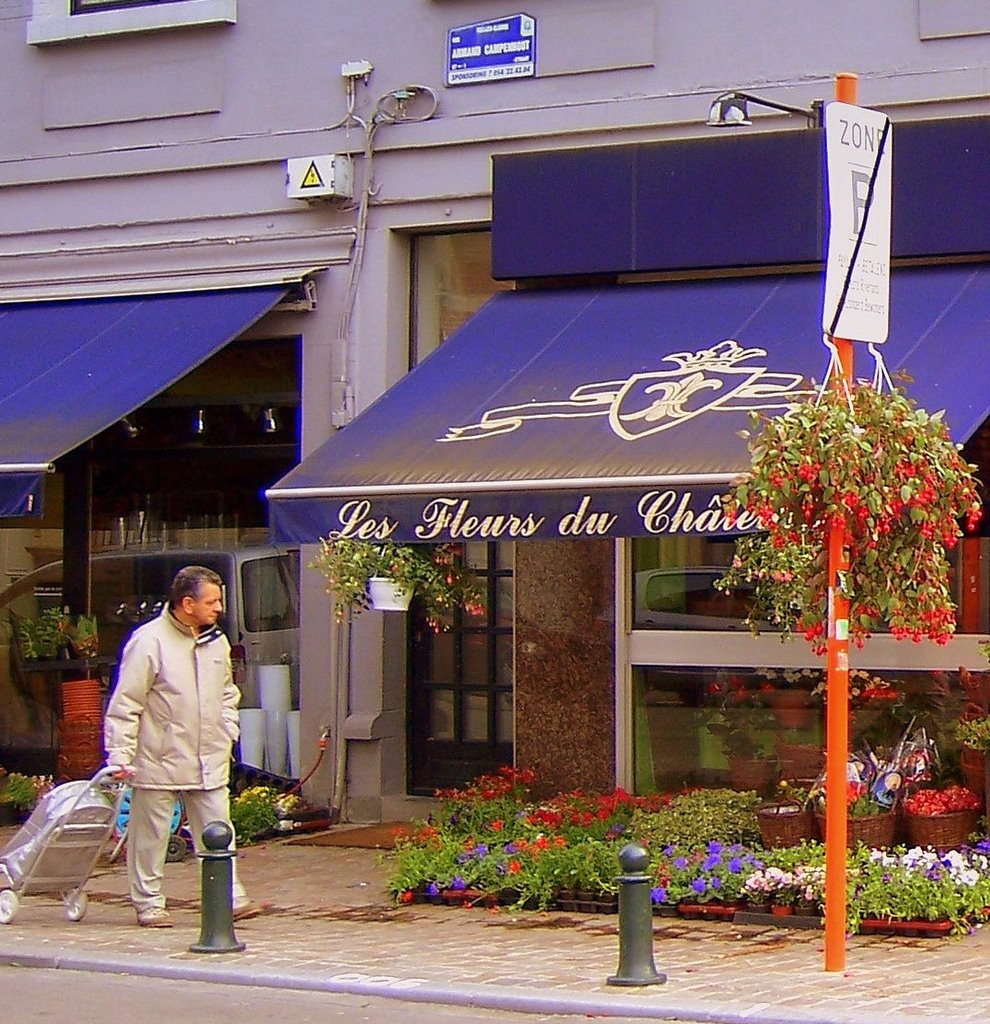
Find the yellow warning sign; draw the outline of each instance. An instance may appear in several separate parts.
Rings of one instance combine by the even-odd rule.
[[[315,160],[310,162],[308,167],[299,186],[300,189],[321,188],[325,188],[325,183],[318,170]]]

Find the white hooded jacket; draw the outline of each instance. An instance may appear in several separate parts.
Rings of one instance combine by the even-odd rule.
[[[166,606],[157,618],[135,629],[123,648],[116,686],[105,715],[104,736],[108,764],[131,765],[136,773],[130,784],[140,788],[175,790],[208,790],[228,785],[232,745],[238,739],[238,706],[241,695],[232,678],[229,641],[218,626],[197,636],[193,629],[180,623]]]

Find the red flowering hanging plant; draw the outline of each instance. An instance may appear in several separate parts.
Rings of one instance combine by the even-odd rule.
[[[981,517],[974,467],[962,459],[940,414],[928,414],[898,389],[883,392],[864,382],[844,388],[829,388],[808,397],[780,416],[753,414],[753,432],[747,432],[753,468],[725,502],[731,522],[744,510],[754,516],[762,532],[739,539],[732,566],[718,583],[725,590],[747,585],[754,595],[747,623],[757,632],[760,622],[770,622],[785,633],[800,632],[819,654],[824,653],[827,618],[827,531],[834,526],[846,530],[851,569],[838,584],[850,601],[849,636],[857,644],[885,625],[895,637],[946,643],[955,629],[955,606],[949,588],[948,551],[956,545],[963,529],[973,530]]]

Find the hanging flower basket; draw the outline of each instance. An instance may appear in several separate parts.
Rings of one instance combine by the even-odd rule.
[[[400,545],[390,541],[372,542],[332,534],[321,540],[321,550],[309,567],[321,571],[326,580],[326,589],[334,598],[334,615],[337,621],[343,621],[349,612],[357,614],[370,607],[379,610],[405,610],[413,597],[418,598],[426,619],[437,633],[453,626],[456,609],[462,608],[469,614],[483,613],[485,597],[480,581],[464,562],[459,547],[450,544],[432,545]],[[381,596],[380,581],[389,584],[390,597]],[[401,600],[396,597],[395,589],[403,593]]]
[[[767,621],[785,633],[800,632],[818,653],[825,653],[828,600],[828,532],[835,527],[845,531],[851,569],[839,583],[850,602],[849,635],[858,646],[877,629],[886,628],[897,638],[925,639],[944,644],[955,630],[955,616],[946,551],[956,546],[963,529],[974,530],[981,516],[975,468],[961,459],[940,413],[932,415],[919,408],[898,389],[883,392],[864,382],[844,387],[826,387],[779,416],[753,415],[753,433],[748,432],[752,469],[724,504],[730,520],[765,531],[740,538],[731,568],[717,584],[721,589],[752,588],[753,597],[748,622],[755,633]]]

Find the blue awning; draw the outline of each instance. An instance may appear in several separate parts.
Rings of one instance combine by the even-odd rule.
[[[40,478],[55,460],[140,406],[212,355],[266,313],[284,295],[287,285],[122,298],[0,305],[0,475],[0,516],[40,513]]]
[[[794,394],[825,375],[828,357],[821,343],[822,274],[512,292],[497,295],[443,345],[267,492],[275,538],[283,542],[311,542],[332,531],[416,541],[727,532],[717,499],[749,464],[746,442],[739,435],[751,409],[783,410]],[[926,410],[944,409],[955,440],[967,440],[990,412],[990,266],[958,265],[895,271],[891,284],[890,340],[882,347],[890,372],[906,369],[915,379],[907,390]],[[857,375],[870,378],[874,363],[865,346],[856,346]]]

